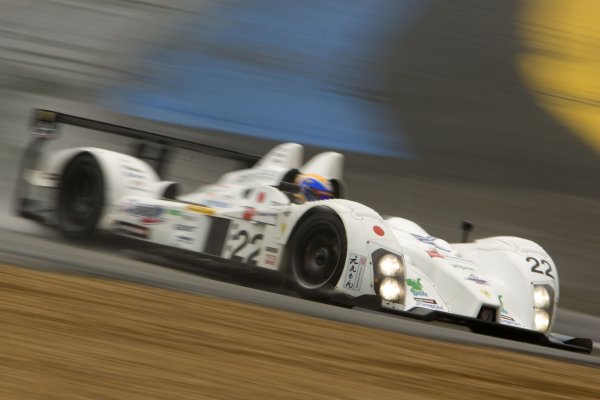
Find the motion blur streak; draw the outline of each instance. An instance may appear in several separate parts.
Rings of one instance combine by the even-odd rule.
[[[564,123],[583,140],[600,153],[600,54],[600,25],[600,2],[593,0],[565,1],[561,0],[529,0],[521,10],[522,25],[521,32],[526,48],[519,61],[519,66],[525,79],[542,105]]]
[[[429,2],[410,0],[381,0],[281,1],[255,0],[208,8],[210,22],[196,18],[184,22],[176,33],[165,41],[157,50],[148,51],[144,58],[149,70],[127,87],[110,91],[104,100],[108,106],[116,111],[167,122],[220,130],[281,141],[297,141],[302,143],[365,153],[408,158],[411,153],[389,109],[384,85],[384,60],[391,44],[398,40],[398,27],[405,31]]]

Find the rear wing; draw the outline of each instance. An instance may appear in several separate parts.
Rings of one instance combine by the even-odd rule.
[[[247,154],[228,149],[179,138],[171,137],[161,134],[99,121],[49,110],[34,109],[31,120],[30,127],[35,139],[53,139],[58,137],[60,124],[75,126],[109,133],[136,139],[141,141],[136,153],[133,155],[150,163],[160,176],[168,156],[169,148],[179,148],[239,161],[249,166],[257,162],[261,157]],[[148,145],[155,145],[157,148],[153,155],[147,155]]]
[[[40,215],[46,213],[44,206],[30,196],[31,186],[24,177],[27,172],[34,170],[42,153],[43,146],[50,141],[59,137],[60,125],[69,125],[113,134],[130,138],[136,140],[132,155],[149,163],[161,177],[172,149],[182,149],[214,156],[236,160],[249,168],[258,161],[261,157],[225,148],[202,143],[189,139],[182,138],[119,125],[45,109],[34,109],[30,121],[30,129],[32,133],[32,139],[26,147],[24,152],[15,193],[17,213],[24,217],[34,219],[41,219]]]

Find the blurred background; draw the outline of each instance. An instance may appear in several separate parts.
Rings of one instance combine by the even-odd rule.
[[[155,131],[173,123],[203,142],[224,144],[237,150],[261,154],[276,142],[295,141],[306,145],[309,155],[323,148],[344,152],[350,198],[371,206],[384,214],[402,216],[416,221],[432,234],[458,242],[461,219],[475,223],[475,236],[514,235],[532,239],[545,247],[557,263],[561,278],[561,307],[600,316],[600,266],[598,261],[600,213],[600,68],[600,3],[594,1],[518,0],[333,0],[325,1],[227,0],[0,0],[0,177],[3,226],[39,233],[11,214],[10,201],[21,150],[27,140],[27,121],[32,107],[53,107],[74,115],[83,110],[116,123],[134,121]],[[210,180],[231,166],[187,156],[183,167],[171,171],[175,177],[196,183]],[[105,146],[120,146],[118,139],[102,138]]]

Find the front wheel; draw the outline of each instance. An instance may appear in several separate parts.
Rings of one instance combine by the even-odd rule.
[[[104,181],[100,165],[94,156],[88,153],[82,153],[70,160],[63,171],[60,181],[57,210],[58,224],[61,231],[66,237],[73,239],[82,239],[90,237],[94,232],[97,224],[101,216],[104,203]]]
[[[309,299],[322,300],[329,298],[334,287],[341,275],[346,257],[346,236],[343,224],[338,215],[329,209],[324,208],[301,220],[292,236],[289,249],[289,276],[297,292],[302,296]]]

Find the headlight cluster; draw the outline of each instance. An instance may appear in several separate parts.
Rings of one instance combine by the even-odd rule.
[[[400,256],[380,248],[372,254],[372,258],[374,266],[374,280],[376,293],[384,300],[403,304],[405,296],[405,266],[403,258]]]
[[[550,326],[551,316],[553,312],[554,302],[554,289],[549,285],[545,284],[543,285],[534,285],[533,293],[534,313],[534,329],[541,332],[547,332]]]

